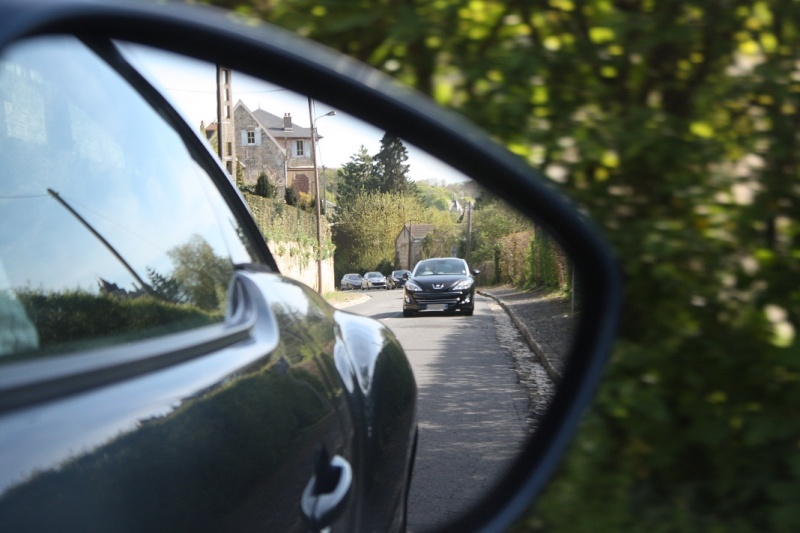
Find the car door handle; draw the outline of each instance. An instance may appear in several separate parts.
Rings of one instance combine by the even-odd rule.
[[[342,457],[336,454],[331,460],[325,448],[321,448],[317,453],[315,461],[314,473],[304,489],[301,502],[301,508],[303,516],[310,528],[316,532],[328,526],[337,518],[344,508],[352,485],[352,470],[350,464]]]

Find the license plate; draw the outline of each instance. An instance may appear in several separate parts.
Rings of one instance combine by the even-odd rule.
[[[442,311],[446,309],[446,304],[429,304],[426,306],[426,310],[435,311]]]

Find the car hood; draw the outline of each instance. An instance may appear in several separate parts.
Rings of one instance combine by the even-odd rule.
[[[437,275],[421,276],[410,278],[409,281],[411,281],[424,290],[447,290],[460,281],[467,279],[471,279],[471,277],[458,274],[460,275]]]

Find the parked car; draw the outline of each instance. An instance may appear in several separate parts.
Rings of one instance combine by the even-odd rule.
[[[344,275],[340,283],[340,289],[344,291],[344,290],[348,290],[361,289],[362,287],[363,279],[360,274],[354,273],[350,273]]]
[[[599,378],[619,314],[620,275],[608,249],[587,220],[544,179],[473,126],[361,64],[291,34],[227,12],[168,2],[56,0],[0,0],[0,96],[5,104],[0,131],[0,419],[0,531],[404,531],[417,439],[417,386],[408,361],[392,331],[375,320],[332,308],[312,289],[280,274],[278,265],[227,169],[200,135],[130,61],[124,49],[138,44],[168,60],[224,66],[314,98],[405,140],[473,179],[552,231],[571,258],[582,306],[572,354],[563,371],[563,382],[535,434],[467,510],[440,518],[451,531],[499,531],[508,527],[542,489],[574,431]]]
[[[365,290],[370,290],[374,288],[381,289],[388,289],[388,287],[385,276],[379,272],[368,272],[364,274],[362,280],[362,284],[361,288]]]
[[[387,278],[387,283],[390,289],[394,289],[399,287],[403,287],[406,281],[406,276],[410,275],[411,271],[407,270],[394,270]]]
[[[470,317],[474,311],[474,281],[473,274],[479,274],[478,270],[470,270],[466,261],[460,258],[450,257],[448,258],[434,258],[423,260],[417,263],[404,285],[403,300],[403,316],[408,317],[413,316],[419,311],[443,311],[449,313],[459,311]]]

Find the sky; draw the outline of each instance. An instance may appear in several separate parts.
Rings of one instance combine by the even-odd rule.
[[[251,110],[261,109],[280,117],[289,112],[295,125],[308,127],[313,116],[321,139],[318,143],[318,164],[327,168],[339,168],[350,161],[363,145],[372,156],[378,153],[383,132],[353,117],[320,102],[312,102],[312,112],[310,117],[308,98],[257,79],[236,72],[232,74],[233,103],[240,100]],[[216,73],[214,65],[159,51],[155,52],[140,46],[126,45],[124,51],[131,61],[158,87],[163,91],[191,125],[199,129],[201,121],[207,125],[216,120]],[[416,147],[405,143],[409,154],[409,177],[416,182],[426,180],[451,182],[466,181],[466,177]],[[335,116],[325,116],[329,111],[335,111]]]

